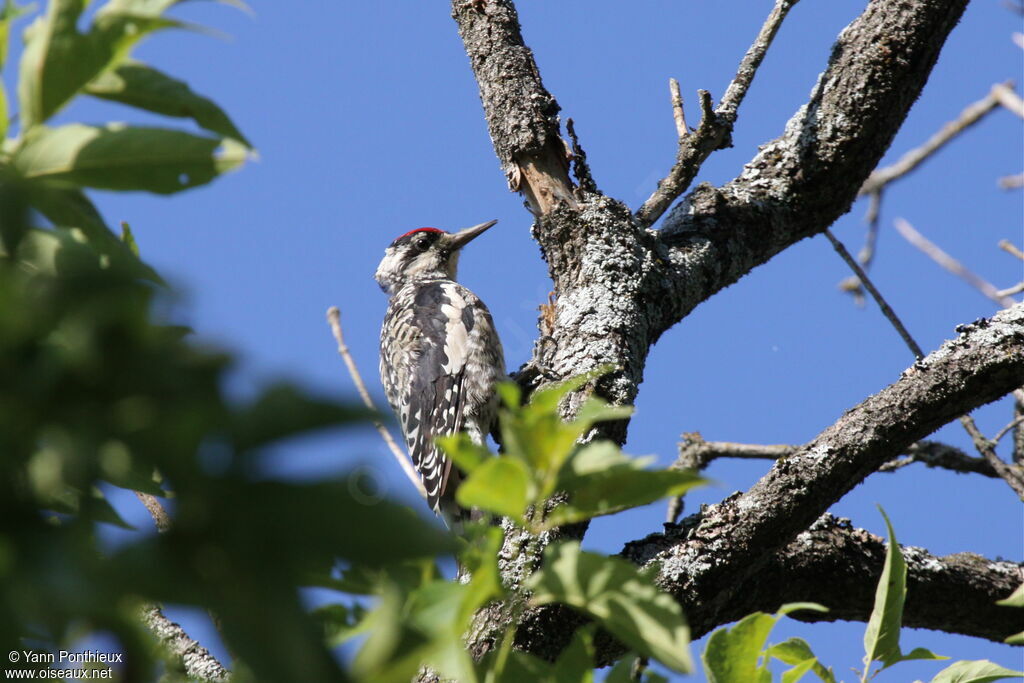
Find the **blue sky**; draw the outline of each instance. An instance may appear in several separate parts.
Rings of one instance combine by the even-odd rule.
[[[195,327],[201,340],[240,353],[229,390],[241,396],[269,380],[286,377],[333,396],[355,396],[323,318],[328,305],[338,305],[355,359],[383,405],[376,372],[378,330],[387,301],[371,277],[384,248],[396,236],[419,225],[454,229],[496,218],[501,223],[465,251],[460,278],[489,304],[503,340],[510,369],[529,359],[538,311],[551,287],[520,198],[509,193],[488,139],[476,88],[446,2],[254,3],[252,16],[215,3],[187,3],[176,15],[225,31],[228,41],[190,33],[158,34],[136,54],[220,102],[259,150],[259,161],[211,185],[169,198],[127,194],[93,194],[109,222],[130,221],[144,255],[184,293],[171,315]],[[857,403],[895,380],[913,358],[872,304],[860,310],[835,285],[849,273],[822,236],[797,245],[707,302],[664,336],[651,354],[626,450],[672,462],[680,433],[699,430],[707,439],[760,443],[804,443]],[[637,208],[675,158],[675,136],[666,82],[677,77],[693,120],[697,87],[719,99],[772,3],[734,0],[636,3],[525,0],[518,5],[525,38],[534,51],[545,83],[574,121],[600,189]],[[1021,279],[1021,264],[995,247],[1005,237],[1021,246],[1021,193],[998,189],[996,178],[1021,172],[1021,120],[1000,109],[887,192],[873,277],[926,352],[953,335],[954,325],[991,314],[997,307],[905,243],[891,227],[900,216],[999,288]],[[886,507],[901,541],[940,554],[968,551],[1021,560],[1024,516],[1011,490],[999,481],[914,467],[868,479],[831,510],[876,533],[885,533],[875,503]],[[806,99],[839,31],[863,9],[864,0],[805,0],[792,10],[740,111],[732,149],[714,154],[697,179],[717,184],[730,180]],[[1010,40],[1022,23],[997,0],[976,0],[952,35],[930,81],[883,163],[891,163],[1006,78],[1022,82],[1022,52]],[[369,467],[392,495],[415,503],[414,494],[372,431],[361,434],[328,434],[285,445],[267,456],[267,471],[292,478],[341,474],[358,462]],[[863,624],[803,625],[784,621],[775,640],[799,634],[847,681],[860,660]],[[934,632],[907,631],[906,647],[925,646],[956,659],[989,658],[1008,666],[1024,666],[1019,649]],[[663,504],[596,521],[584,545],[608,552],[661,527]],[[692,494],[687,511],[751,486],[768,464],[718,461],[707,472],[719,485]],[[81,101],[59,116],[62,121],[157,121],[116,105]],[[863,201],[833,227],[854,252],[863,240]],[[939,665],[908,663],[876,679],[884,682],[931,678]],[[990,436],[1011,418],[1005,400],[976,414],[981,429]],[[171,612],[222,655],[201,616]],[[934,437],[971,450],[961,428],[946,427]],[[145,524],[144,510],[128,497],[120,501],[127,516]]]

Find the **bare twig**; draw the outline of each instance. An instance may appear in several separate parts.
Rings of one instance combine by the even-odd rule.
[[[777,460],[796,453],[802,446],[777,444],[773,445],[749,444],[715,441],[704,441],[699,433],[687,433],[679,446],[679,455],[672,468],[705,469],[713,461],[721,458]],[[880,466],[878,472],[891,473],[914,463],[920,463],[930,468],[938,468],[960,473],[972,473],[999,479],[999,475],[986,459],[971,456],[960,449],[950,445],[933,441],[920,441],[907,448],[905,453]]]
[[[859,190],[859,196],[869,195],[883,188],[888,184],[910,172],[962,132],[979,121],[1001,103],[1000,99],[1013,83],[1011,82],[992,86],[990,92],[983,98],[965,108],[957,119],[946,124],[922,145],[906,153],[895,164],[876,170],[870,174]]]
[[[670,81],[673,105],[673,113],[679,139],[676,162],[665,178],[659,182],[657,188],[635,213],[636,220],[644,227],[648,227],[658,220],[680,194],[686,190],[696,175],[705,159],[715,150],[728,146],[738,109],[785,16],[798,0],[776,0],[774,7],[764,23],[757,37],[741,61],[736,75],[728,87],[717,109],[712,111],[710,94],[704,90],[698,90],[702,112],[701,122],[692,134],[679,133],[682,116],[681,95],[679,99],[679,107],[675,107],[678,82]],[[687,130],[683,121],[682,130]]]
[[[669,81],[670,94],[674,120],[678,138],[682,138],[688,135],[689,131],[685,118],[684,105],[678,81],[674,78],[670,78]]]
[[[1004,84],[998,84],[993,86],[992,91],[999,104],[1019,117],[1024,119],[1024,100],[1013,91],[1009,82]]]
[[[846,262],[857,274],[880,307],[886,317],[895,328],[918,360],[923,358],[922,350],[883,298],[870,280],[842,244],[833,236],[829,230],[825,230],[825,234]],[[976,447],[989,463],[993,469],[1019,496],[1024,497],[1024,475],[1000,460],[989,443],[977,429],[970,415],[962,415],[960,421],[971,436]],[[1017,304],[1012,299],[1007,307]],[[908,229],[913,230],[906,222],[902,221]],[[897,220],[897,227],[899,230],[901,221]],[[902,235],[904,230],[900,229]]]
[[[230,674],[211,653],[194,640],[176,623],[169,620],[163,615],[161,606],[157,603],[147,603],[142,606],[141,615],[143,623],[157,638],[171,654],[180,657],[186,672],[189,676],[205,681],[221,682],[229,680]],[[149,512],[159,533],[166,533],[171,529],[172,521],[159,499],[150,494],[138,491],[133,491]],[[223,641],[227,642],[222,630],[219,618],[210,610],[209,615]]]
[[[1010,287],[999,291],[995,294],[1000,297],[1010,297],[1024,291],[1024,280],[1016,285]]]
[[[149,512],[154,522],[158,532],[165,533],[171,529],[171,519],[158,499],[153,495],[138,491],[134,491],[136,495]]]
[[[906,240],[916,247],[949,272],[959,277],[986,296],[1003,307],[1008,307],[1017,303],[1008,296],[1001,296],[996,287],[971,271],[921,234],[906,220],[898,218],[895,222],[896,229]]]
[[[999,178],[997,182],[998,186],[1002,189],[1015,189],[1024,187],[1024,173],[1020,174],[1005,176]]]
[[[865,242],[858,254],[857,259],[866,272],[873,260],[876,250],[877,239],[879,231],[879,217],[883,191],[879,189],[870,193],[870,202],[868,211],[865,216],[865,222],[869,225],[865,238]],[[853,275],[841,281],[838,286],[841,291],[849,292],[854,298],[855,304],[859,307],[864,305],[864,295],[862,282],[857,276]]]
[[[860,266],[852,257],[843,245],[834,236],[827,228],[824,233],[834,248],[848,265],[852,269],[879,306],[884,316],[888,319],[918,360],[924,357],[923,351],[909,333],[905,327]]]
[[[723,96],[717,113],[721,115],[730,126],[735,120],[737,111],[757,71],[789,10],[796,4],[798,0],[776,0],[774,7],[764,23],[758,35],[741,62],[736,75]]]
[[[230,678],[230,674],[209,651],[188,635],[181,626],[166,617],[159,606],[154,604],[145,604],[142,609],[141,614],[143,622],[169,652],[182,660],[186,674],[191,678],[218,683],[227,682]]]
[[[1003,462],[994,451],[992,442],[985,438],[969,415],[965,415],[960,418],[960,422],[971,437],[977,449],[999,475],[1020,497],[1024,499],[1024,468],[1009,465]]]
[[[1021,260],[1024,260],[1024,253],[1009,241],[1004,239],[999,241],[998,245],[1001,249]]]
[[[339,307],[333,306],[327,310],[327,318],[338,347],[338,351],[344,360],[352,379],[363,402],[371,411],[378,412],[374,404],[344,340],[340,317]],[[407,455],[398,446],[387,429],[380,420],[374,419],[374,425],[402,469],[421,496],[426,499],[426,492],[416,471]]]
[[[1024,415],[1016,414],[1015,415],[1014,419],[993,436],[991,441],[995,444],[998,444],[1004,436],[1023,422],[1024,422]]]

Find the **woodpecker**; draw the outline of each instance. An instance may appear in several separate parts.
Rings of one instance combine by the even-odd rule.
[[[474,442],[483,445],[497,415],[496,383],[506,378],[503,350],[488,309],[475,294],[455,281],[460,250],[498,221],[490,221],[453,233],[428,227],[411,230],[395,239],[387,248],[374,277],[390,299],[380,335],[380,374],[387,398],[399,421],[412,459],[426,491],[428,504],[451,528],[469,515],[455,503],[454,493],[462,476],[434,441],[437,436],[466,431]]]

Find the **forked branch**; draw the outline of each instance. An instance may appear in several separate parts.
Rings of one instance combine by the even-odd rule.
[[[673,110],[678,136],[678,146],[676,162],[665,178],[659,182],[656,190],[636,212],[635,217],[642,227],[648,227],[657,221],[675,200],[687,189],[708,156],[717,149],[728,147],[739,107],[786,15],[798,0],[776,0],[774,7],[764,23],[757,37],[741,61],[736,75],[728,87],[717,109],[712,110],[710,94],[704,90],[698,91],[702,113],[701,123],[692,135],[687,134],[685,119],[682,114],[682,102],[675,79],[670,80]]]

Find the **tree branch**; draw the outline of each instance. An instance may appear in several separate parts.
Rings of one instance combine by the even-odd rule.
[[[689,517],[667,534],[655,534],[627,545],[624,554],[640,564],[658,563],[660,585],[679,599],[696,634],[706,632],[741,615],[749,606],[743,593],[745,583],[758,577],[775,552],[781,551],[838,500],[871,473],[921,439],[953,419],[1014,390],[1024,379],[1024,303],[1002,311],[992,318],[961,327],[961,334],[906,370],[899,380],[850,410],[807,445],[779,461],[746,493],[738,494]],[[525,622],[518,641],[520,646],[546,656],[556,652],[567,642],[559,639],[574,622],[558,610],[535,610]],[[948,618],[938,628],[950,627]]]
[[[741,61],[736,75],[728,87],[717,109],[712,111],[710,94],[705,90],[698,90],[702,112],[702,121],[693,135],[686,135],[681,98],[678,94],[678,83],[672,79],[673,112],[679,138],[676,163],[651,196],[636,212],[637,223],[645,227],[652,225],[689,186],[707,157],[715,150],[731,146],[731,135],[737,116],[738,109],[785,17],[798,0],[777,0],[757,37]]]
[[[509,0],[486,0],[479,2],[452,0],[452,12],[476,78],[493,146],[508,180],[510,190],[524,192],[534,215],[545,215],[561,202],[573,207],[576,203],[570,179],[567,148],[559,133],[558,103],[544,86],[531,50],[524,45],[515,5]]]
[[[775,460],[789,456],[799,451],[802,446],[781,444],[775,445],[749,444],[704,440],[699,433],[687,433],[680,444],[679,455],[673,468],[703,470],[715,460],[721,458],[754,459]],[[1000,477],[987,460],[969,455],[960,449],[940,442],[924,440],[913,444],[903,453],[880,466],[878,472],[891,473],[914,463],[921,463],[930,468],[938,468],[960,473],[973,473],[992,478]]]
[[[991,300],[1004,307],[1013,305],[1016,301],[1009,296],[1002,295],[995,286],[983,279],[929,240],[912,226],[907,220],[897,218],[894,224],[897,231],[906,240],[950,273],[962,279]]]
[[[849,521],[825,514],[791,543],[773,554],[751,579],[739,586],[734,601],[712,621],[703,620],[700,612],[686,612],[695,638],[717,627],[718,623],[728,623],[757,610],[772,612],[786,602],[815,601],[830,607],[829,613],[803,613],[794,617],[805,621],[868,620],[885,554],[885,540],[852,526]],[[903,623],[909,627],[934,629],[1000,641],[1021,628],[1020,611],[994,605],[1024,581],[1024,566],[1012,562],[988,560],[968,552],[938,558],[919,548],[901,545],[908,567],[908,590]],[[670,554],[675,544],[685,544],[686,525],[628,545],[622,554],[634,561],[643,562],[653,548],[659,548],[658,555]],[[671,589],[671,582],[662,582]]]
[[[667,329],[707,298],[795,242],[823,231],[850,207],[865,179],[877,164],[924,85],[945,40],[965,8],[966,0],[942,2],[882,0],[873,3],[841,33],[810,100],[790,119],[783,136],[765,145],[737,178],[719,189],[702,184],[669,213],[660,236],[673,272],[657,329]]]
[[[1002,93],[1010,87],[1011,83],[993,85],[988,94],[983,98],[971,104],[964,109],[956,120],[947,123],[922,145],[904,154],[895,164],[873,171],[858,191],[860,196],[878,193],[893,181],[909,173],[952,140],[979,121],[987,114],[1000,105]]]
[[[664,557],[664,571],[678,578],[687,606],[712,618],[733,599],[738,585],[757,570],[764,554],[784,546],[873,471],[914,443],[951,420],[1014,390],[1024,378],[1024,304],[1018,304],[989,320],[965,327],[962,333],[904,372],[900,380],[858,405],[796,453],[775,463],[769,472],[746,493],[709,508],[691,522],[695,525],[682,548]],[[711,552],[715,562],[694,561]]]
[[[739,619],[755,611],[774,612],[784,603],[809,601],[827,605],[828,613],[798,612],[791,617],[807,622],[844,620],[867,622],[886,553],[885,540],[851,525],[850,521],[825,514],[786,546],[766,554],[755,575],[737,585],[734,598],[712,617],[698,605],[689,604],[682,581],[686,575],[676,576],[662,568],[659,583],[683,602],[693,639],[699,638],[717,627]],[[968,552],[939,557],[917,547],[901,545],[907,565],[907,596],[903,616],[903,626],[937,630],[1001,642],[1024,627],[1019,609],[995,605],[1024,581],[1024,564],[1000,560],[990,560]],[[526,633],[516,644],[546,659],[553,660],[570,641],[574,630],[587,622],[585,617],[562,606],[530,610],[520,628]],[[639,566],[683,552],[695,527],[694,517],[679,525],[667,525],[667,530],[627,544],[620,555]],[[627,648],[605,633],[596,638],[598,663],[609,664],[623,655]],[[697,561],[714,562],[713,556],[697,556]]]
[[[209,651],[189,636],[179,624],[168,619],[157,605],[147,604],[141,610],[142,621],[166,649],[181,660],[186,674],[192,678],[215,683],[224,683],[230,679],[230,672],[223,667]]]
[[[332,305],[327,312],[327,320],[336,342],[338,351],[345,363],[350,375],[365,406],[375,414],[379,414],[345,341],[341,323],[340,309]],[[391,453],[413,486],[424,500],[426,497],[426,492],[421,480],[414,467],[411,459],[407,453],[397,445],[390,432],[380,419],[374,418],[373,423]]]

